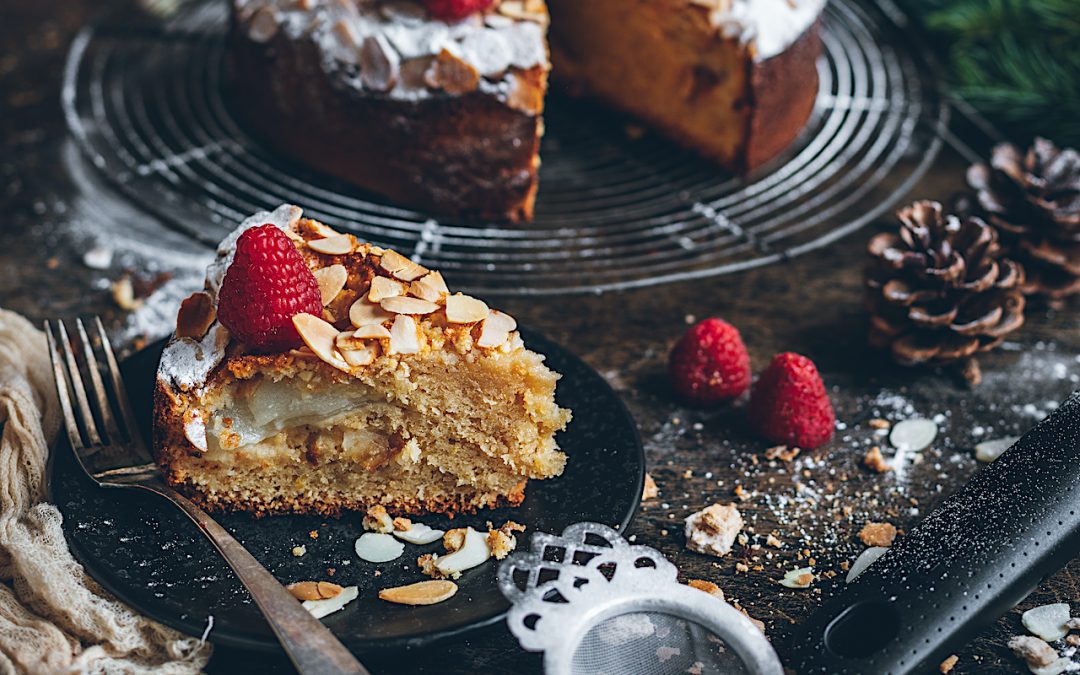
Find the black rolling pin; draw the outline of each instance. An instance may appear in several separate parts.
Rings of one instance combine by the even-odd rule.
[[[901,674],[936,671],[939,664],[977,634],[984,627],[1019,603],[1044,579],[1080,553],[1080,392],[1074,394],[991,464],[978,471],[966,485],[950,497],[825,605],[797,630],[791,651],[798,675],[813,673]]]

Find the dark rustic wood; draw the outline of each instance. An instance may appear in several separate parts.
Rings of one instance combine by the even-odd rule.
[[[1017,433],[1034,423],[1034,413],[1071,391],[1080,345],[1074,306],[1057,310],[1036,307],[1010,348],[981,358],[986,382],[969,390],[954,373],[904,370],[891,365],[866,347],[860,283],[863,249],[869,230],[803,258],[734,276],[625,293],[535,300],[505,300],[502,306],[523,321],[571,347],[611,381],[633,411],[646,443],[650,468],[662,494],[645,504],[631,530],[637,541],[659,548],[678,565],[684,577],[711,579],[763,622],[782,658],[790,658],[787,643],[793,625],[819,605],[821,594],[841,585],[840,565],[862,550],[855,533],[869,520],[888,520],[904,531],[978,469],[971,451],[980,427],[991,428],[981,438]],[[0,24],[0,239],[0,304],[35,319],[100,311],[117,326],[124,317],[101,285],[103,274],[79,264],[81,242],[65,233],[76,191],[60,159],[65,148],[65,130],[59,104],[59,81],[68,42],[83,21],[105,3],[10,0]],[[761,455],[766,446],[743,427],[742,404],[714,410],[690,410],[674,400],[665,380],[666,352],[686,327],[686,317],[721,316],[740,327],[757,370],[776,352],[792,349],[815,359],[832,390],[840,420],[850,427],[817,455],[822,461],[793,476],[781,462],[771,464]],[[539,657],[521,652],[502,625],[416,653],[369,656],[367,662],[374,672],[452,672],[538,672]],[[940,439],[902,483],[892,474],[877,475],[861,468],[861,458],[874,433],[867,422],[890,406],[882,391],[902,397],[924,416],[944,415]],[[731,501],[738,483],[752,496],[739,504],[760,543],[775,528],[784,546],[764,561],[744,547],[722,560],[686,552],[681,531],[681,517],[713,501]],[[956,672],[1008,671],[1020,666],[1004,646],[1009,636],[1022,631],[1017,610],[1000,619],[960,651]],[[914,197],[947,198],[960,184],[963,162],[946,154],[916,189]],[[819,572],[838,571],[840,575],[801,592],[783,589],[774,580],[799,563],[798,550],[808,548]],[[1021,607],[1073,599],[1078,591],[1079,560],[1041,585]],[[283,660],[219,650],[210,667],[215,673],[262,667],[268,672],[289,672]],[[804,502],[795,516],[779,520],[768,501],[795,494],[795,482],[837,498],[810,509]],[[737,561],[764,569],[735,573]],[[801,529],[814,540],[810,545],[798,540]],[[893,411],[893,420],[909,413]]]

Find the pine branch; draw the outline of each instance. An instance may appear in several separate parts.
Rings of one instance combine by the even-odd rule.
[[[929,33],[930,41],[941,52],[949,73],[951,88],[1022,143],[1034,135],[1045,135],[1067,145],[1080,145],[1080,0],[901,0],[912,17],[921,22]]]

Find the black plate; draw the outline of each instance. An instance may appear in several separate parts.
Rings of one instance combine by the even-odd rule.
[[[64,515],[64,528],[74,552],[92,576],[115,595],[143,613],[191,635],[200,635],[213,615],[212,642],[251,649],[277,650],[279,645],[245,590],[206,540],[180,512],[156,496],[135,491],[100,489],[81,474],[66,444],[57,452],[52,484],[53,497]],[[405,555],[390,563],[375,565],[359,560],[352,547],[362,532],[358,513],[335,519],[300,516],[285,516],[256,519],[244,514],[226,514],[217,519],[282,582],[331,579],[342,585],[359,585],[360,598],[323,621],[354,652],[416,646],[499,620],[509,606],[495,585],[496,564],[491,562],[469,571],[459,579],[459,593],[448,602],[428,607],[402,607],[377,600],[376,590],[423,579],[414,562],[418,554],[440,549],[440,543],[423,546],[406,545]],[[564,375],[557,388],[557,402],[573,411],[574,419],[557,440],[570,458],[564,474],[556,479],[530,482],[523,506],[454,519],[453,526],[498,524],[510,518],[529,526],[522,547],[531,531],[559,532],[573,522],[594,521],[625,529],[639,504],[645,459],[636,426],[621,400],[602,377],[566,350],[535,333],[521,331],[529,347],[546,356],[548,365]],[[149,424],[152,385],[163,341],[145,349],[126,361],[122,369],[138,416]],[[446,518],[426,517],[423,522],[439,528],[449,524]],[[306,545],[307,554],[298,558],[290,552],[295,545]]]

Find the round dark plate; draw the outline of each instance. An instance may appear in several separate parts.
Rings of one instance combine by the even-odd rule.
[[[51,492],[64,517],[64,528],[73,551],[91,575],[113,594],[144,614],[191,635],[201,635],[212,616],[211,642],[250,649],[275,650],[280,647],[248,594],[217,553],[186,517],[159,497],[139,491],[100,489],[81,473],[66,445],[56,453]],[[352,547],[362,532],[360,514],[348,514],[338,519],[301,516],[254,518],[244,514],[223,514],[217,520],[283,583],[304,580],[331,580],[344,586],[359,585],[361,596],[343,610],[324,618],[324,623],[354,652],[417,646],[499,620],[509,606],[495,585],[496,564],[492,561],[465,573],[458,581],[459,593],[447,602],[427,607],[397,606],[376,599],[378,589],[423,580],[414,561],[419,554],[440,550],[440,542],[425,546],[406,545],[405,555],[390,563],[375,565],[359,560]],[[523,337],[530,348],[546,356],[548,365],[562,374],[556,397],[559,404],[572,410],[575,418],[557,440],[570,459],[562,477],[530,483],[521,508],[492,510],[453,519],[452,526],[499,524],[509,519],[528,525],[527,533],[519,538],[519,548],[526,548],[531,531],[561,532],[568,524],[589,520],[625,529],[636,511],[642,490],[644,455],[637,429],[624,404],[601,376],[566,350],[539,335],[523,330]],[[152,385],[164,341],[140,351],[123,364],[124,375],[137,416],[149,427]],[[452,523],[444,517],[424,517],[422,522],[442,529]],[[296,558],[291,551],[297,545],[306,546],[307,554]]]

